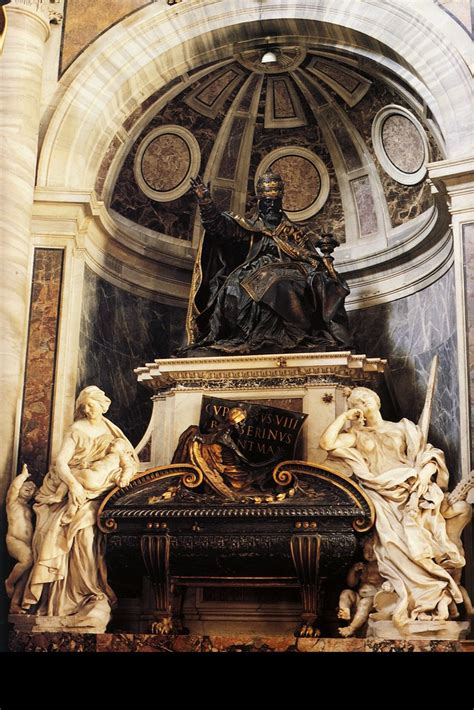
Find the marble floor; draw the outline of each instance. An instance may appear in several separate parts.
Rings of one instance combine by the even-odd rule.
[[[133,652],[164,653],[175,652],[183,653],[224,652],[295,652],[299,653],[328,652],[353,652],[357,653],[370,652],[465,652],[474,651],[474,641],[424,640],[387,640],[371,638],[361,639],[354,638],[350,639],[321,638],[317,639],[302,638],[298,639],[290,636],[276,637],[198,635],[125,634],[121,633],[107,634],[29,633],[12,631],[9,641],[9,651],[14,652],[45,652],[128,653]]]

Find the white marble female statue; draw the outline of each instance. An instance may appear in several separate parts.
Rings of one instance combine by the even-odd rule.
[[[110,618],[111,606],[115,601],[115,596],[107,582],[105,559],[105,540],[96,526],[96,516],[102,495],[116,485],[125,486],[138,468],[138,460],[131,444],[120,429],[103,416],[110,406],[110,400],[97,386],[89,386],[82,390],[76,401],[75,421],[66,433],[54,465],[47,474],[35,499],[36,524],[32,544],[34,562],[23,594],[22,611],[50,618],[43,619],[42,626],[45,630],[77,627],[89,632],[103,632]],[[120,466],[124,450],[127,454],[126,477]],[[120,441],[120,457],[110,452]],[[104,473],[101,462],[109,463],[109,471]],[[91,485],[95,473],[100,482]]]
[[[404,625],[414,621],[447,620],[456,604],[463,601],[461,591],[454,578],[465,563],[462,547],[450,539],[442,512],[448,481],[448,473],[442,451],[426,443],[421,428],[405,418],[397,423],[383,420],[380,411],[380,399],[376,393],[364,387],[354,388],[348,400],[349,409],[337,417],[321,436],[320,447],[348,464],[373,501],[376,509],[376,533],[374,547],[381,576],[390,582],[396,594],[391,616],[393,623],[403,632]]]

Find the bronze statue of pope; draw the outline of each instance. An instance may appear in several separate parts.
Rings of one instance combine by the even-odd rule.
[[[201,243],[193,277],[187,323],[188,345],[177,352],[178,356],[215,355],[243,355],[263,353],[316,352],[350,350],[353,343],[343,302],[349,293],[348,285],[334,269],[331,257],[319,253],[307,230],[290,221],[282,209],[284,185],[280,175],[268,172],[259,178],[257,185],[258,212],[254,219],[246,219],[228,212],[219,212],[212,200],[209,185],[204,184],[199,176],[190,183],[198,201],[205,234]]]

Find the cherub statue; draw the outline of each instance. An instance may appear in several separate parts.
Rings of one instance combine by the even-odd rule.
[[[346,581],[350,589],[345,589],[340,593],[338,612],[338,618],[352,622],[348,626],[338,628],[339,634],[344,637],[352,636],[355,632],[365,624],[372,609],[375,595],[382,587],[384,580],[380,575],[374,550],[374,539],[371,535],[363,544],[363,555],[366,562],[358,562],[351,566],[348,572]]]
[[[14,479],[7,493],[6,504],[8,527],[6,541],[8,553],[17,561],[5,582],[7,596],[12,599],[10,611],[14,613],[20,613],[20,607],[21,599],[26,582],[26,574],[32,565],[33,559],[31,544],[33,533],[33,513],[30,503],[37,490],[35,483],[31,480],[27,466],[24,463],[21,473]]]

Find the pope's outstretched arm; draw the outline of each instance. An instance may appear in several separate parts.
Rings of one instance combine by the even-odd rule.
[[[204,183],[199,175],[191,181],[191,188],[198,202],[200,210],[201,221],[204,228],[209,234],[218,236],[222,238],[236,239],[242,236],[246,236],[245,232],[230,216],[225,213],[221,213],[217,208],[212,199],[210,189],[210,183]]]

